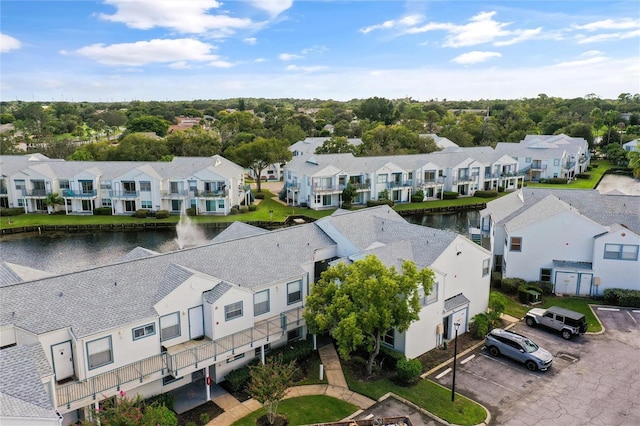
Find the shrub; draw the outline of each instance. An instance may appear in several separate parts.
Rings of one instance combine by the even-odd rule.
[[[350,203],[343,203],[341,208],[343,209],[350,210],[352,208],[352,204]]]
[[[136,210],[136,211],[133,215],[133,217],[138,218],[147,218],[149,215],[149,210],[145,209],[138,209],[140,210]]]
[[[396,369],[398,362],[407,358],[401,352],[395,351],[390,349],[386,347],[381,347],[378,357],[380,363],[383,367],[391,370]]]
[[[499,186],[498,188],[498,192],[501,193],[503,193],[505,191],[505,187],[503,186]]]
[[[479,191],[475,191],[474,195],[475,197],[486,198],[494,198],[498,196],[498,191],[492,190],[477,190]]]
[[[236,369],[230,372],[225,376],[225,380],[230,391],[233,392],[237,392],[244,388],[250,379],[250,370],[248,366],[247,366]]]
[[[491,285],[492,287],[500,289],[501,288],[502,274],[503,273],[495,271],[491,273]]]
[[[160,210],[155,213],[155,218],[158,219],[166,219],[170,217],[170,212],[167,210]]]
[[[235,215],[239,213],[239,209],[236,207],[232,207],[230,211],[230,215]]]
[[[544,294],[548,295],[553,293],[553,289],[554,287],[553,283],[546,281],[532,281],[528,284],[536,286],[540,288]]]
[[[518,286],[517,290],[520,303],[524,304],[528,304],[529,302],[530,295],[529,291],[532,290],[542,294],[543,290],[539,287],[535,285],[529,284],[525,284]]]
[[[244,205],[239,207],[241,208],[239,209],[240,213],[245,213],[249,211],[249,207]]]
[[[149,398],[144,401],[145,405],[152,405],[157,403],[158,405],[167,407],[168,409],[173,410],[174,406],[174,396],[168,393],[163,393],[165,394],[160,394]]]
[[[475,315],[470,323],[470,331],[473,337],[477,339],[483,338],[489,331],[489,320],[485,312]]]
[[[443,199],[447,199],[448,200],[453,199],[457,199],[459,194],[457,193],[459,192],[451,191],[445,191],[443,194]]]
[[[303,360],[309,357],[313,352],[313,343],[309,340],[301,340],[296,342],[295,342],[282,346],[271,351],[268,357],[278,356],[280,353],[282,356],[282,361],[287,364],[293,360]]]
[[[411,201],[415,203],[422,202],[424,201],[424,191],[420,189],[418,189],[412,196]]]
[[[101,215],[99,216],[106,215],[112,215],[112,208],[110,207],[98,207],[93,210],[93,215]]]
[[[526,281],[520,278],[503,278],[501,282],[501,287],[502,291],[508,294],[516,294],[519,286],[526,284]]]
[[[250,204],[248,207],[248,210],[251,211],[256,211],[258,208],[258,206],[254,204]]]
[[[633,307],[640,308],[640,290],[623,289],[615,288],[611,288],[609,289],[605,289],[603,293],[605,303],[613,305],[629,307]]]
[[[590,166],[588,166],[590,169],[594,169],[599,167],[599,164],[595,163],[591,164]]]
[[[189,207],[191,208],[187,208],[186,211],[185,210],[187,216],[194,216],[196,215],[196,211],[195,207]]]
[[[210,421],[210,417],[208,413],[201,413],[199,417],[199,420],[202,426],[206,425]]]
[[[394,204],[393,200],[383,199],[379,199],[381,200],[368,200],[367,202],[367,206],[370,207],[382,205],[388,205],[392,207],[394,206]]]
[[[255,194],[255,199],[261,199],[261,200],[265,198],[265,194],[261,192]]]
[[[16,208],[0,208],[0,216],[16,216],[24,213],[24,209],[20,207]]]
[[[575,175],[576,179],[590,179],[591,177],[592,176],[588,173],[579,173]]]
[[[565,178],[550,178],[545,180],[545,183],[552,184],[567,184],[567,179]]]
[[[420,361],[416,359],[403,359],[399,360],[396,366],[396,372],[399,380],[405,383],[414,383],[419,379],[422,372],[422,365]]]

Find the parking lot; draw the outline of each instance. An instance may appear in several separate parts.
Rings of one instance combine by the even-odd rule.
[[[566,342],[558,333],[541,328],[532,328],[519,321],[511,330],[525,335],[555,356],[552,367],[546,372],[529,372],[524,365],[503,357],[491,357],[483,347],[458,359],[456,378],[456,390],[483,404],[492,414],[492,424],[511,425],[640,425],[640,310],[630,310],[611,308],[602,308],[594,310],[605,328],[605,333],[583,335]],[[442,371],[437,371],[429,378],[451,388],[452,373],[437,378]]]

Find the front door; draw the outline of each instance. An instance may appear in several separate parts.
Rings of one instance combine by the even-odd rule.
[[[588,296],[589,296],[591,292],[592,274],[580,274],[579,281],[579,295]]]
[[[74,367],[72,350],[71,341],[61,343],[51,346],[54,368],[54,372],[56,377],[56,381],[59,382],[63,380],[74,376]]]
[[[190,339],[195,339],[200,338],[204,336],[204,326],[203,309],[202,305],[189,309],[189,327]]]

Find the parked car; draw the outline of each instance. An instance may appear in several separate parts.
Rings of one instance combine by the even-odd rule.
[[[545,371],[551,366],[553,359],[553,355],[548,351],[540,347],[526,336],[499,328],[495,328],[486,335],[485,346],[492,356],[496,356],[503,355],[522,363],[531,371],[541,370]]]
[[[568,340],[577,335],[585,333],[589,327],[583,314],[560,307],[554,306],[546,309],[538,308],[531,309],[525,316],[525,321],[527,325],[533,327],[537,325],[541,325],[554,330],[559,331],[563,338]]]

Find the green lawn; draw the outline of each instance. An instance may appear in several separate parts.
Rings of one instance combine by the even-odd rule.
[[[459,425],[478,425],[486,419],[486,413],[483,407],[461,395],[456,393],[455,401],[451,403],[451,390],[429,380],[422,380],[413,386],[400,386],[386,379],[382,379],[371,382],[362,382],[356,379],[348,369],[344,369],[345,374],[350,390],[364,395],[376,400],[389,392],[393,393],[409,401],[439,417],[451,423]]]
[[[584,314],[587,320],[588,326],[588,331],[593,332],[598,332],[603,329],[588,305],[595,305],[602,304],[601,301],[589,298],[575,297],[567,297],[548,295],[543,297],[543,302],[535,307],[543,308],[547,308],[551,306],[557,306],[572,310]],[[506,295],[501,292],[495,290],[491,292],[494,297],[498,297],[501,302],[505,305],[505,309],[504,313],[517,318],[522,318],[532,306],[520,304],[516,298]]]
[[[279,403],[277,413],[284,415],[288,418],[290,425],[299,425],[326,422],[336,422],[356,412],[358,407],[347,402],[331,397],[323,395],[313,395],[286,399]],[[234,426],[255,426],[257,419],[266,413],[262,408],[233,423]]]
[[[568,184],[559,185],[555,184],[547,184],[530,182],[526,182],[527,187],[536,188],[574,189],[593,189],[607,170],[615,166],[606,160],[598,160],[596,161],[592,161],[591,165],[597,165],[597,167],[593,167],[591,171],[587,171],[590,175],[590,179],[577,179],[573,180]]]

